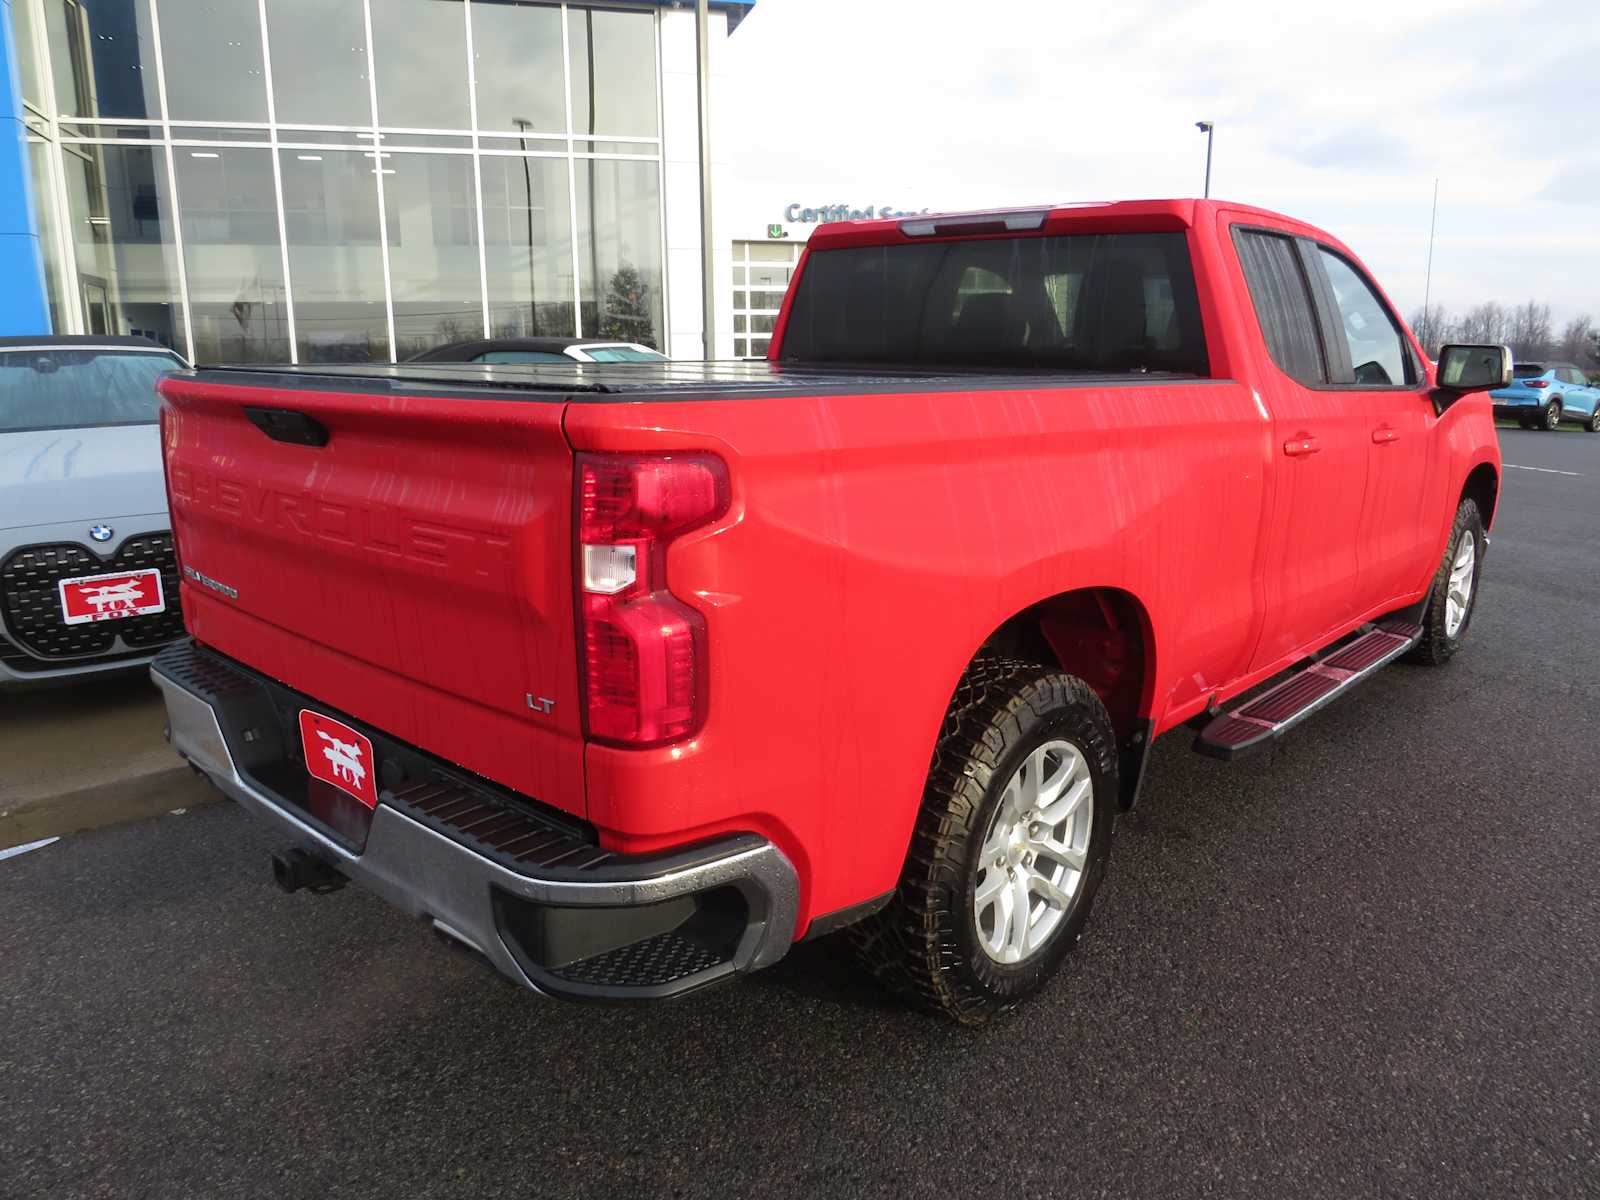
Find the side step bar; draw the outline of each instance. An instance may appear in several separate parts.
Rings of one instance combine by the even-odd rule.
[[[1256,749],[1278,737],[1410,649],[1421,639],[1423,626],[1390,619],[1347,642],[1323,658],[1298,671],[1236,710],[1216,716],[1199,733],[1193,747],[1196,752],[1227,761]]]

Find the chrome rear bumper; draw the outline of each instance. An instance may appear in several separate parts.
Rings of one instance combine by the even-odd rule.
[[[608,855],[598,868],[516,868],[408,812],[386,791],[375,810],[364,847],[357,853],[323,831],[283,798],[270,793],[240,772],[212,699],[163,670],[163,656],[152,666],[152,677],[165,695],[173,747],[231,798],[348,877],[479,955],[507,978],[539,993],[575,999],[651,999],[674,995],[777,962],[791,945],[797,917],[799,887],[793,866],[777,847],[754,835],[739,835],[671,854],[636,858]],[[191,657],[202,654],[215,666],[229,661],[187,645],[176,649]]]

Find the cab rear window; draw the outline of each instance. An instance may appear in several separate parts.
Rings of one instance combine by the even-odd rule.
[[[1208,363],[1189,251],[1181,232],[988,238],[905,245],[842,248],[812,252],[799,278],[783,340],[782,360],[793,362],[1036,368],[1104,372],[1153,371],[1206,375]]]
[[[1547,369],[1540,363],[1520,363],[1514,365],[1513,372],[1514,378],[1533,378],[1543,375]]]

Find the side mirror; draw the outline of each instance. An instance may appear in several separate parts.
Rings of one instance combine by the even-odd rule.
[[[1437,387],[1451,392],[1461,393],[1506,387],[1512,382],[1513,362],[1511,350],[1503,345],[1465,345],[1451,344],[1441,348],[1436,373]]]

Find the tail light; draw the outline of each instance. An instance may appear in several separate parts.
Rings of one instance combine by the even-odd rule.
[[[1523,386],[1534,389],[1543,389],[1549,387],[1549,381],[1542,379],[1522,380]]]
[[[727,466],[714,455],[697,453],[646,455],[582,453],[577,456],[577,528],[580,619],[584,650],[586,732],[591,739],[632,747],[656,746],[694,734],[704,721],[707,691],[705,622],[703,616],[670,593],[666,576],[667,548],[674,539],[723,515],[730,501]]]

